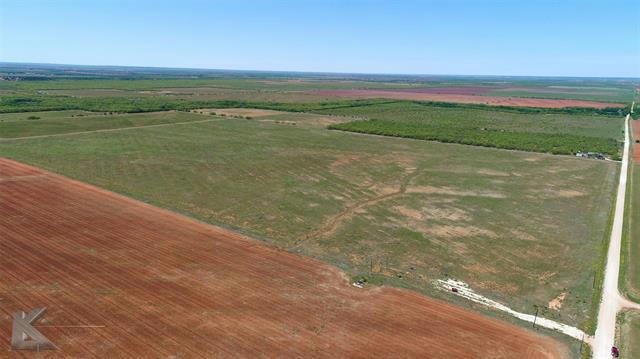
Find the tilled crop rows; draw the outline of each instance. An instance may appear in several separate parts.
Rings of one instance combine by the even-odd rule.
[[[510,324],[410,292],[389,288],[358,289],[350,285],[339,270],[323,263],[276,249],[226,230],[201,223],[179,215],[38,169],[0,158],[0,342],[10,357],[28,356],[29,352],[9,350],[12,313],[44,306],[49,310],[36,327],[60,349],[40,354],[55,357],[255,357],[428,357],[554,358],[567,356],[565,346],[553,340]]]

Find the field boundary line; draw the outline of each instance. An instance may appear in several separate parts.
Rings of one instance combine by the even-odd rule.
[[[95,133],[111,132],[146,128],[163,127],[175,125],[185,125],[189,124],[202,123],[224,120],[224,118],[212,118],[210,119],[193,121],[189,121],[169,123],[158,124],[152,125],[136,126],[124,127],[108,129],[102,129],[90,131],[83,131],[64,133],[44,135],[26,136],[22,137],[8,138],[0,138],[0,142],[5,142],[17,140],[22,140],[44,138],[55,137],[70,136]]]

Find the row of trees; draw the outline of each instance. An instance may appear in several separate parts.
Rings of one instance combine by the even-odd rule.
[[[525,132],[518,132],[481,128],[468,128],[437,126],[428,124],[416,124],[382,120],[363,120],[330,125],[330,129],[389,136],[402,137],[451,143],[455,143],[509,149],[558,154],[574,154],[580,151],[600,152],[614,157],[618,156],[619,146],[616,140],[605,138],[591,137],[568,134]]]

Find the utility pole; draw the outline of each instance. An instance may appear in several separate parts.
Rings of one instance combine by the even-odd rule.
[[[536,311],[533,323],[533,328],[535,328],[535,324],[537,319],[539,307],[536,304]]]

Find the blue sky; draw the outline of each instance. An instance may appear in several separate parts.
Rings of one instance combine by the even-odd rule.
[[[526,0],[499,1],[493,0],[358,1],[342,0],[310,1],[248,0],[220,1],[179,0],[173,1],[122,0],[80,1],[61,0],[39,1],[0,0],[0,61],[106,65],[122,65],[236,69],[419,74],[602,76],[640,77],[640,1],[614,0]]]

